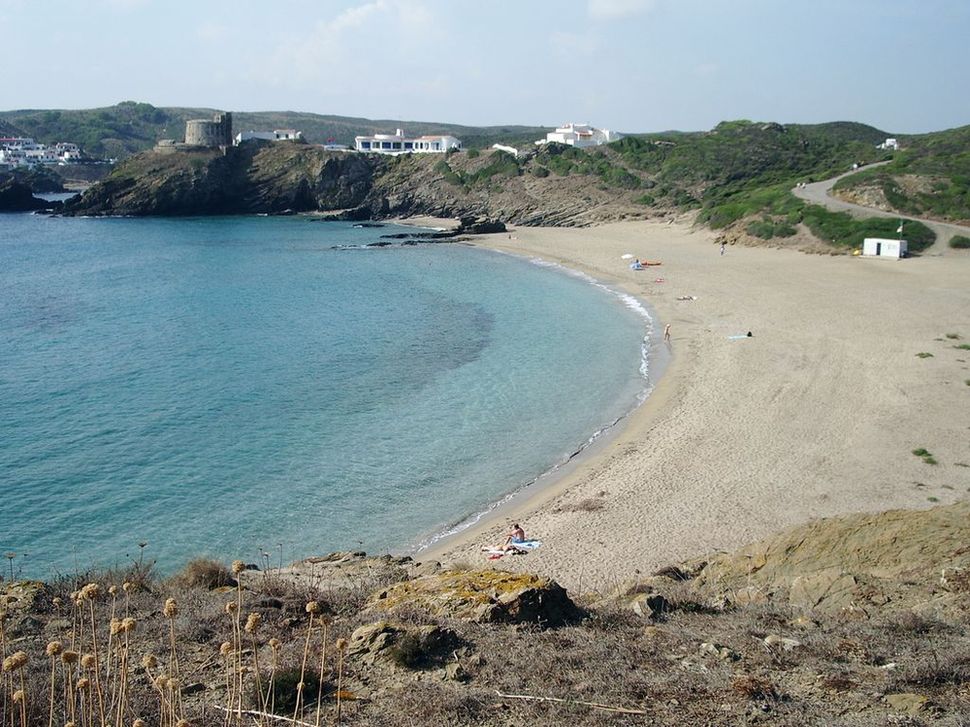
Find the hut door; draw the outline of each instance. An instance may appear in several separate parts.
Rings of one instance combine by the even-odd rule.
[[[877,241],[876,246],[876,250],[875,255],[880,257],[881,253],[882,243]]]

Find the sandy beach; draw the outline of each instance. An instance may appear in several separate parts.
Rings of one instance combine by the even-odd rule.
[[[560,263],[642,298],[658,314],[655,340],[665,324],[671,324],[670,363],[650,398],[606,441],[550,485],[525,494],[510,507],[416,557],[544,573],[573,590],[609,590],[671,562],[717,550],[729,550],[805,520],[844,513],[946,504],[969,497],[970,460],[970,352],[955,347],[970,340],[970,255],[936,246],[921,257],[898,261],[806,254],[790,250],[732,246],[722,256],[711,232],[685,222],[626,222],[586,229],[518,228],[509,235],[482,236],[477,245]],[[513,519],[544,544],[535,552],[488,562],[479,551],[482,544],[499,542]],[[626,252],[663,265],[634,272],[621,257]],[[939,463],[926,464],[911,451],[923,446]]]

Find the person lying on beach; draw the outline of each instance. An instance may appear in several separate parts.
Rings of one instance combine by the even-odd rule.
[[[519,546],[526,542],[525,532],[518,523],[514,523],[507,535],[506,541],[500,545],[484,546],[480,549],[484,552],[497,552],[502,553],[513,552],[520,553],[528,550]]]

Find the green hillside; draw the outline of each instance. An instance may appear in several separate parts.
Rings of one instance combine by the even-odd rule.
[[[863,193],[868,190],[875,192],[878,200],[880,195],[886,206],[906,214],[935,218],[951,221],[970,221],[970,125],[959,128],[927,134],[899,137],[902,148],[887,165],[845,178],[836,185],[835,189],[844,193]]]
[[[0,131],[7,125],[17,128],[41,142],[72,141],[79,144],[92,156],[121,158],[151,148],[157,140],[165,138],[183,139],[185,120],[210,117],[216,110],[201,108],[156,108],[150,104],[127,101],[111,107],[82,110],[21,110],[0,112]],[[459,137],[467,148],[482,148],[498,141],[505,143],[528,143],[543,136],[548,129],[524,126],[475,127],[440,123],[394,120],[379,120],[286,111],[282,112],[233,112],[234,131],[292,128],[302,131],[305,139],[312,143],[323,143],[330,139],[351,146],[355,135],[393,132],[397,127],[416,134],[446,133]]]

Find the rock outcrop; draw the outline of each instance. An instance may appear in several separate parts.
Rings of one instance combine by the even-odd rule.
[[[764,599],[781,599],[804,611],[854,612],[863,617],[874,610],[970,611],[970,503],[963,502],[922,511],[894,511],[817,520],[748,546],[737,552],[711,557],[699,571],[693,582],[695,589],[741,604]]]
[[[518,574],[499,571],[465,571],[451,570],[398,583],[375,594],[368,604],[374,610],[392,613],[399,609],[417,609],[435,616],[443,616],[482,623],[534,623],[539,625],[556,627],[579,620],[584,615],[569,597],[564,589],[551,579],[529,574]]]
[[[0,181],[0,212],[23,212],[51,208],[53,203],[34,197],[31,188],[23,183],[11,178]]]

